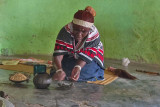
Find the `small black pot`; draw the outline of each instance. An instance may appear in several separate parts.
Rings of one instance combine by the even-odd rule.
[[[36,74],[33,79],[33,82],[36,88],[40,89],[44,89],[48,88],[50,84],[52,81],[52,79],[50,75],[46,73],[38,73],[40,74]]]
[[[46,72],[46,66],[44,65],[34,65],[34,75],[33,82],[36,88],[40,89],[44,89],[48,88],[52,81],[52,80],[51,76],[47,73]]]

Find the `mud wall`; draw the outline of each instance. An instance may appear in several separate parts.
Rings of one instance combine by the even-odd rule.
[[[128,57],[129,59],[137,61],[143,61],[143,62],[160,64],[160,30],[159,32],[160,24],[160,1],[158,0],[0,0],[0,50],[1,55],[15,55],[32,54],[51,55],[53,52],[55,40],[57,35],[59,31],[63,26],[71,21],[74,13],[79,9],[83,9],[88,5],[93,6],[97,12],[97,16],[95,18],[95,24],[99,31],[101,35],[101,39],[104,45],[106,58],[121,59],[124,57]]]

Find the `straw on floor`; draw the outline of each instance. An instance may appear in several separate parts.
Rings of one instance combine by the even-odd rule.
[[[24,72],[33,73],[33,66],[32,65],[18,64],[16,65],[0,65],[0,69],[11,70],[16,71],[20,71]],[[107,70],[106,68],[104,75],[104,80],[98,81],[100,80],[94,81],[88,81],[88,83],[98,84],[102,85],[106,85],[112,82],[118,78],[118,76],[117,76],[112,73],[108,71]],[[47,73],[51,72],[50,71],[50,68],[47,68]]]

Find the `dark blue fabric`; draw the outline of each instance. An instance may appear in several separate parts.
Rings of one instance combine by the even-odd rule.
[[[104,69],[99,66],[95,61],[91,61],[93,62],[87,64],[81,69],[80,76],[78,81],[90,81],[103,80],[104,78]],[[70,77],[71,75],[72,70],[75,65],[77,60],[73,57],[69,57],[68,55],[64,55],[64,57],[62,61],[62,67],[65,72],[67,77]]]

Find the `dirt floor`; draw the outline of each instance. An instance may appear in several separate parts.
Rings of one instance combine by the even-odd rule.
[[[158,65],[154,65],[135,62],[131,62],[128,67],[125,67],[121,65],[121,61],[117,60],[113,60],[105,59],[105,67],[107,67],[111,66],[117,68],[123,69],[138,78],[137,80],[131,80],[120,78],[105,86],[101,85],[92,84],[81,82],[74,82],[74,84],[72,88],[64,89],[58,88],[57,82],[55,81],[52,82],[48,89],[37,89],[34,87],[33,80],[33,76],[32,74],[31,78],[27,84],[26,82],[19,84],[15,84],[10,81],[9,80],[9,74],[13,73],[13,71],[0,69],[0,90],[5,92],[9,97],[9,101],[13,103],[16,107],[160,107],[160,76],[148,74],[146,73],[137,72],[136,70],[143,70],[152,72],[156,72],[160,73],[160,66]],[[44,57],[42,57],[44,58],[38,57],[42,59],[48,59]],[[0,59],[4,59],[7,57],[4,57]],[[26,58],[22,56],[21,56],[21,58]],[[14,57],[10,57],[11,60]]]

